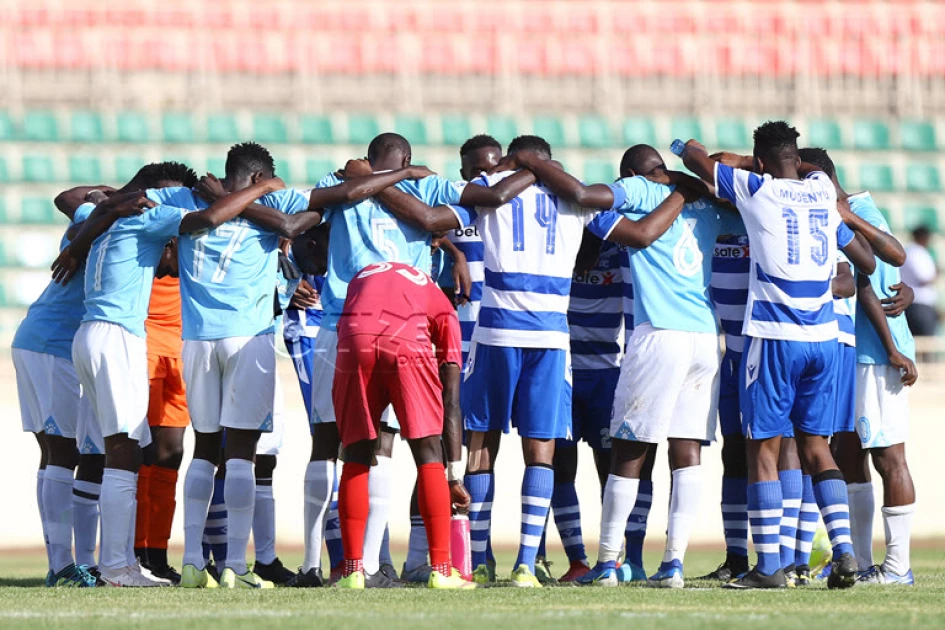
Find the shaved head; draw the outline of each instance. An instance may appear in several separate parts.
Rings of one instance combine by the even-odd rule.
[[[620,177],[626,177],[637,175],[646,175],[658,169],[665,169],[665,165],[662,158],[657,150],[650,145],[642,144],[638,144],[628,149],[623,156],[620,165]]]

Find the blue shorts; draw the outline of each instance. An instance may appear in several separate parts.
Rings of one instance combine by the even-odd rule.
[[[837,386],[836,399],[836,413],[833,429],[835,433],[856,431],[855,423],[856,417],[855,410],[857,358],[857,352],[855,347],[844,344],[839,344],[839,354],[836,369],[837,373],[836,382]]]
[[[297,375],[307,415],[311,413],[312,381],[313,368],[314,364],[313,357],[313,350],[316,338],[300,336],[291,339],[287,337],[284,338],[286,348],[292,360]],[[313,431],[311,423],[309,427]]]
[[[579,440],[583,440],[593,449],[611,449],[611,442],[609,432],[615,392],[620,372],[618,367],[608,369],[588,370],[573,370],[572,375],[572,440],[562,440],[561,446],[575,445]]]
[[[838,341],[808,342],[751,338],[748,343],[740,371],[740,406],[745,434],[748,439],[765,439],[782,435],[788,437],[792,428],[814,435],[827,436],[832,434],[835,415],[836,375],[836,364],[839,354]]]
[[[739,369],[742,359],[742,353],[727,349],[720,367],[720,383],[718,409],[722,436],[742,435],[742,428],[739,401]]]
[[[461,395],[465,430],[481,432],[500,430],[507,433],[513,425],[521,437],[540,439],[571,438],[571,389],[568,351],[563,350],[502,347],[473,343],[468,358]]]

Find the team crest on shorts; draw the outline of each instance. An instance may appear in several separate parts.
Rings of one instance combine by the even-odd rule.
[[[259,430],[263,432],[271,432],[273,429],[273,418],[271,413],[266,417],[261,425],[260,424]]]
[[[63,435],[62,434],[52,415],[45,420],[44,425],[44,432],[48,435],[59,436]]]
[[[871,436],[870,423],[866,417],[861,417],[857,420],[856,427],[856,431],[860,438],[861,442],[865,444],[869,443]]]

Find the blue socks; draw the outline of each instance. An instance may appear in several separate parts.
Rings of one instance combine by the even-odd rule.
[[[781,567],[785,569],[795,564],[795,551],[799,514],[802,501],[802,491],[803,483],[801,470],[797,469],[779,471],[779,478],[781,487],[783,511],[780,528],[780,545]]]
[[[849,508],[846,485],[839,470],[829,470],[816,476],[813,480],[813,491],[833,548],[833,556],[836,560],[844,553],[854,554],[851,537]]]
[[[626,561],[638,567],[643,567],[643,560],[642,555],[647,525],[648,516],[652,504],[653,492],[653,484],[651,480],[640,480],[636,499],[625,529],[625,541]]]
[[[579,502],[576,492],[575,483],[555,483],[551,504],[557,529],[569,561],[570,562],[586,560],[586,553],[583,541]]]
[[[802,475],[802,499],[797,532],[795,559],[795,566],[809,566],[813,542],[819,517],[819,513],[814,493],[811,475]]]
[[[472,474],[467,474],[464,479],[464,484],[471,496],[471,502],[469,514],[471,534],[471,556],[473,569],[487,563],[487,554],[491,522],[491,517],[495,478],[492,471]]]
[[[727,555],[748,557],[748,523],[747,492],[748,482],[746,477],[722,477],[722,493],[721,508]]]
[[[527,466],[525,472],[522,484],[522,514],[520,544],[518,556],[514,565],[516,569],[524,563],[533,574],[535,569],[534,565],[550,508],[554,484],[554,473],[550,467],[542,466]]]
[[[747,489],[748,507],[748,516],[751,528],[753,541],[758,558],[756,569],[764,575],[770,575],[776,572],[780,567],[780,529],[782,513],[782,504],[781,485],[779,481],[766,481],[749,484]]]
[[[225,477],[216,477],[214,481],[214,488],[203,537],[204,559],[209,560],[211,556],[215,564],[222,569],[227,559],[227,512],[224,500],[224,493]]]

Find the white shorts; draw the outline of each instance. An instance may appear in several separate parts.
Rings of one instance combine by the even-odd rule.
[[[88,396],[83,396],[79,415],[76,440],[80,455],[105,455],[104,440],[102,434],[102,430],[97,421]],[[138,441],[140,446],[144,447],[150,444],[150,427],[147,436]]]
[[[715,334],[656,329],[647,323],[635,328],[627,346],[616,390],[610,428],[612,438],[658,444],[668,438],[693,439],[708,442],[714,441],[716,432],[721,354],[718,338]]]
[[[313,364],[311,378],[311,407],[309,411],[311,424],[335,423],[336,419],[332,396],[332,390],[337,354],[338,337],[336,332],[325,329],[321,329],[318,335],[314,340],[313,352]],[[381,423],[387,425],[389,429],[400,430],[399,424],[390,404],[381,415]]]
[[[905,442],[908,436],[909,411],[908,390],[902,383],[900,370],[888,364],[858,364],[856,375],[856,399],[855,403],[856,431],[861,441],[862,448],[866,449],[887,447]]]
[[[150,443],[147,415],[149,396],[149,387],[146,340],[131,333],[118,324],[101,321],[89,321],[81,324],[73,343],[73,361],[84,395],[88,396],[93,414],[103,437],[124,433],[144,446]]]
[[[82,389],[72,363],[61,357],[14,347],[12,351],[23,428],[25,432],[40,433],[74,439],[76,437],[80,410],[82,406]]]
[[[284,403],[283,392],[280,380],[277,378],[275,382],[275,393],[273,409],[273,426],[272,431],[263,433],[257,443],[256,455],[278,455],[281,449],[283,443],[284,431]]]
[[[276,375],[274,334],[268,333],[255,336],[234,337],[217,340],[183,340],[183,358],[187,403],[194,430],[203,433],[214,433],[224,428],[228,428],[269,432],[273,430],[273,409]]]

